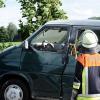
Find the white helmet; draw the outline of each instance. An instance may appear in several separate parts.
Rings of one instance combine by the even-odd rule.
[[[96,47],[98,43],[98,39],[95,33],[91,30],[86,30],[82,33],[81,38],[81,42],[83,47],[87,48],[91,48]]]

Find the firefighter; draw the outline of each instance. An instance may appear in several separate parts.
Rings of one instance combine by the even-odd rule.
[[[75,74],[73,85],[72,96],[71,95],[71,100],[100,100],[100,54],[97,52],[99,52],[98,47],[98,39],[96,35],[93,31],[89,30],[86,30],[82,33],[81,38],[81,44],[83,49],[83,53],[81,49],[81,54],[79,55],[78,56],[76,60],[77,60]]]

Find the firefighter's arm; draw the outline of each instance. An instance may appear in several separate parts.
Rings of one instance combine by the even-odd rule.
[[[82,76],[83,65],[78,61],[77,60],[76,66],[74,79],[72,93],[71,100],[76,100],[78,93],[78,89],[79,91],[81,84],[81,79],[82,81],[81,77],[82,79],[81,75]]]
[[[74,78],[73,87],[75,89],[79,89],[81,84],[82,78],[82,73],[84,66],[84,57],[81,53],[77,58],[77,61],[75,70],[75,74]]]
[[[78,91],[75,89],[72,90],[71,100],[77,100]]]
[[[74,79],[73,85],[73,89],[75,89],[79,90],[81,84],[82,76],[83,65],[79,62],[77,60],[76,66]]]

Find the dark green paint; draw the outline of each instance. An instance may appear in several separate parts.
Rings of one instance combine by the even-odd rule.
[[[67,55],[68,45],[69,41],[72,43],[74,43],[75,42],[76,32],[77,29],[83,27],[87,28],[89,27],[90,29],[90,26],[87,26],[88,22],[84,21],[86,22],[86,26],[81,26],[84,24],[76,22],[78,23],[75,24],[75,22],[71,23],[70,22],[54,23],[50,24],[48,23],[42,27],[42,28],[37,31],[30,37],[27,40],[29,44],[29,48],[27,49],[24,48],[23,43],[19,46],[12,47],[0,53],[0,79],[3,79],[1,78],[6,77],[10,75],[12,77],[15,75],[17,75],[24,78],[29,84],[31,92],[31,96],[36,96],[52,97],[59,98],[61,93],[61,90],[63,90],[63,96],[65,100],[70,100],[71,92],[72,90],[73,76],[74,78],[76,59],[75,61],[74,57],[69,54],[67,57],[66,53]],[[61,28],[67,29],[68,37],[64,37],[64,40],[66,40],[66,45],[64,49],[64,50],[58,52],[47,50],[39,50],[31,48],[31,41],[42,31],[46,28],[54,28],[54,27],[63,29]],[[65,67],[64,63],[65,64],[64,60],[65,56],[67,59],[65,60],[68,60],[68,63]],[[94,26],[94,24],[90,24],[89,22],[89,25]],[[99,25],[100,27],[99,21],[97,25],[97,26]],[[97,22],[96,20],[95,24]],[[58,32],[60,32],[59,30]],[[51,35],[50,33],[49,35]],[[69,39],[71,40],[67,40]],[[70,38],[69,37],[70,35]]]

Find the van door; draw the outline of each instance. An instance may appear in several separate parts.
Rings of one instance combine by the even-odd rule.
[[[29,74],[30,74],[33,80],[34,84],[35,95],[49,97],[59,97],[61,88],[61,75],[64,68],[64,64],[63,59],[66,54],[66,43],[68,39],[69,33],[68,34],[69,28],[67,27],[57,26],[49,27],[51,26],[43,28],[43,30],[39,31],[35,36],[31,37],[30,44],[30,49],[26,50],[23,51],[22,64],[22,70],[23,70]]]
[[[72,51],[74,50],[78,50],[74,48],[76,48],[76,40],[78,33],[78,32],[77,28],[73,27],[72,28],[71,30],[72,30],[70,34],[70,40],[69,44],[70,44],[69,48],[68,57],[68,64],[67,62],[66,67],[64,71],[62,80],[63,82],[62,83],[63,87],[62,85],[63,89],[63,94],[64,100],[66,100],[67,97],[67,100],[71,100],[70,99],[72,92],[73,81],[75,72],[76,63],[76,59],[75,59],[77,56],[77,51],[75,52]]]
[[[69,100],[71,99],[67,97],[69,97],[71,96],[73,82],[75,71],[76,64],[76,60],[75,57],[70,54],[68,55],[69,61],[66,68],[64,72],[63,79],[63,86],[64,100],[66,100],[66,97],[67,99],[68,100]],[[72,31],[72,35],[71,33],[70,38],[71,44],[73,44],[77,47],[75,48],[79,48],[77,50],[77,55],[78,55],[83,52],[80,47],[81,47],[81,39],[80,41],[81,37],[80,39],[82,33],[87,29],[92,30],[94,32],[96,32],[94,33],[98,36],[98,40],[100,36],[100,27],[93,26],[95,27],[91,26],[75,26],[77,27],[74,26]],[[100,49],[100,46],[99,44],[97,49]],[[98,41],[99,43],[100,44],[100,40]],[[85,52],[85,49],[84,51]]]
[[[75,57],[69,54],[69,61],[64,72],[63,79],[63,91],[64,95],[63,93],[64,99],[65,100],[66,100],[66,98],[69,100],[70,100],[71,95],[72,91],[73,81],[74,77],[75,69],[76,62]]]

